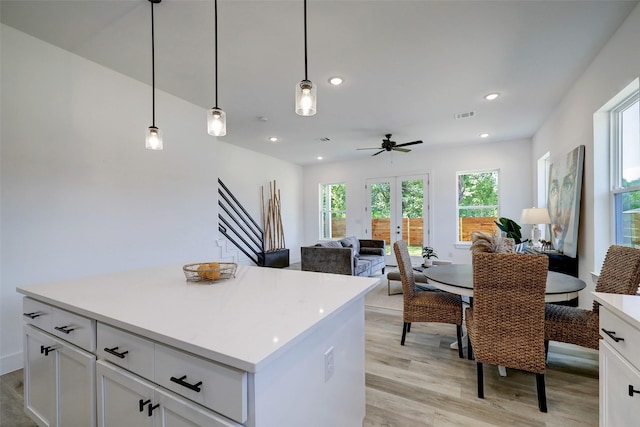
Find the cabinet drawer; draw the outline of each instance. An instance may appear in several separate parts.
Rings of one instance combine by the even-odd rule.
[[[97,328],[97,353],[99,358],[110,362],[116,365],[135,373],[140,376],[149,380],[153,380],[154,364],[154,346],[153,342],[139,336],[124,331],[102,323],[98,323]]]
[[[90,352],[95,352],[96,346],[96,321],[92,319],[86,318],[71,312],[54,307],[53,310],[51,327],[49,331],[53,334]]]
[[[628,323],[613,313],[605,307],[601,305],[600,310],[600,334],[607,343],[638,369],[640,369],[640,330],[636,329]],[[618,338],[617,342],[613,337]],[[609,332],[609,333],[604,332],[603,329]]]
[[[612,427],[637,425],[640,414],[640,372],[619,355],[608,343],[601,341],[599,354],[600,386],[600,427]]]
[[[35,300],[25,297],[23,300],[23,318],[26,323],[31,324],[43,330],[48,331],[51,327],[53,307]]]
[[[244,423],[247,418],[247,373],[243,371],[206,360],[201,358],[157,343],[155,349],[155,382],[160,385],[183,396],[230,418],[240,423]]]

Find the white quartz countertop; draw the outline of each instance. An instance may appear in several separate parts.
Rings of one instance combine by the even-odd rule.
[[[17,291],[30,297],[196,354],[250,372],[256,372],[289,346],[311,333],[321,321],[338,312],[347,304],[361,297],[378,283],[380,279],[282,269],[239,266],[235,278],[208,284],[186,281],[181,264],[176,264],[43,284],[17,287]]]
[[[615,312],[634,327],[640,329],[640,296],[634,295],[627,295],[593,292],[594,299],[601,304]]]

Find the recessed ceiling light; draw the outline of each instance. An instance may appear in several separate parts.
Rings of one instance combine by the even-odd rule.
[[[343,79],[340,77],[335,76],[337,77],[332,77],[329,79],[329,83],[332,85],[337,86],[342,84],[343,83]]]
[[[270,137],[269,136],[269,141],[272,142],[277,142],[278,140],[278,138],[274,136]]]
[[[491,101],[496,99],[500,96],[499,95],[498,93],[492,93],[485,95],[485,97],[484,98]]]
[[[318,160],[323,160],[323,157],[322,156],[318,156],[317,159]]]
[[[487,133],[483,133],[479,135],[481,138],[485,138],[489,137],[489,134]]]

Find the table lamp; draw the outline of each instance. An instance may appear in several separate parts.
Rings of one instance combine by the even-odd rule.
[[[523,209],[522,212],[520,222],[522,224],[532,225],[531,238],[532,245],[538,247],[541,235],[540,229],[538,227],[539,224],[550,224],[551,220],[547,208],[534,208]]]

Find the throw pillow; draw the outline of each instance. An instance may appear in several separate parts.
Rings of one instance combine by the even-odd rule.
[[[359,241],[355,236],[351,236],[341,239],[340,242],[343,247],[352,247],[354,251],[354,256],[357,257],[360,255],[360,246]]]
[[[330,248],[339,248],[343,247],[340,241],[324,241],[316,244],[316,246],[318,246]]]

